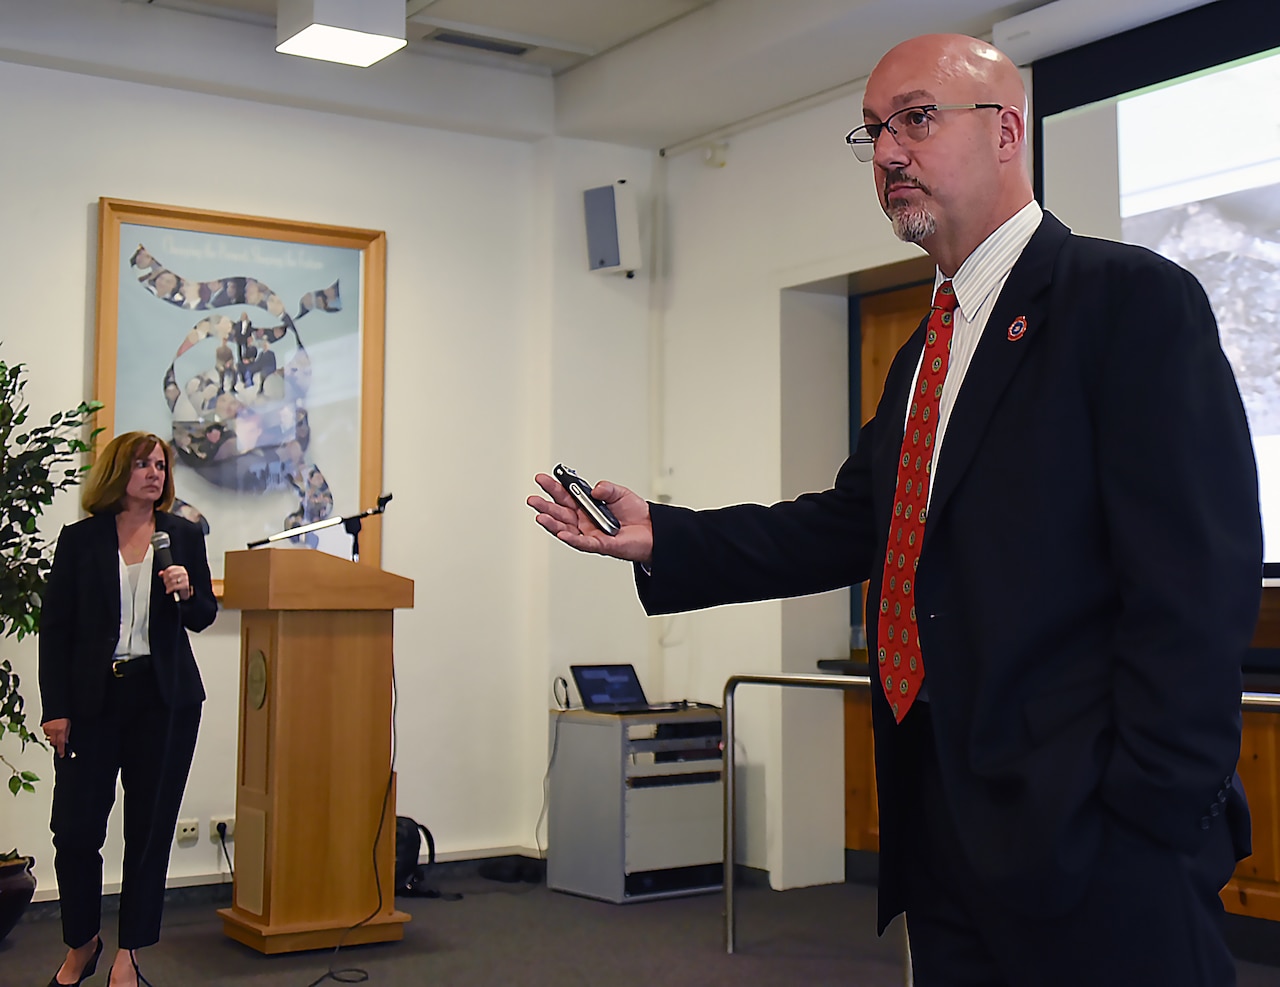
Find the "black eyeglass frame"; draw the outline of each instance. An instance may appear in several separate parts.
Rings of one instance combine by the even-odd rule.
[[[1005,108],[1003,104],[991,103],[972,103],[968,104],[925,104],[905,107],[893,113],[882,123],[865,124],[854,129],[846,135],[845,140],[858,160],[864,162],[873,161],[875,144],[886,129],[901,146],[903,142],[899,137],[899,131],[892,126],[892,121],[903,114],[913,112],[920,112],[925,114],[926,133],[920,139],[910,138],[911,143],[920,143],[929,137],[928,123],[933,119],[928,115],[937,111],[981,109],[989,108],[1000,110]],[[862,157],[864,147],[870,151],[867,157]]]

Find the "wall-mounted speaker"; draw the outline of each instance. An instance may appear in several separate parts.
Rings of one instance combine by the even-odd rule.
[[[637,204],[632,187],[623,179],[609,185],[585,190],[583,194],[585,223],[589,266],[590,271],[613,273],[624,273],[629,277],[642,266]]]

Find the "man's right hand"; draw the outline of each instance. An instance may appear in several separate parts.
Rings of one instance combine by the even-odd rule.
[[[647,565],[652,559],[653,537],[648,503],[633,491],[607,481],[596,483],[591,495],[605,503],[621,525],[617,535],[610,536],[599,530],[559,482],[548,474],[538,473],[534,479],[551,500],[534,495],[528,498],[527,504],[537,512],[537,523],[560,540],[582,552],[604,555]]]
[[[47,740],[56,751],[59,757],[65,756],[69,736],[70,720],[66,718],[60,718],[47,721],[42,724],[42,729]]]

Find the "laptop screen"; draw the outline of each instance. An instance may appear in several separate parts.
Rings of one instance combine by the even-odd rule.
[[[648,703],[635,670],[631,664],[609,664],[605,665],[571,665],[571,671],[585,710],[595,711],[612,711],[622,708],[646,707]]]

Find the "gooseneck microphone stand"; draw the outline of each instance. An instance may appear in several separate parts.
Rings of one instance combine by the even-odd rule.
[[[376,506],[359,513],[343,517],[328,518],[305,525],[286,529],[261,539],[247,543],[247,547],[251,549],[274,542],[296,537],[311,532],[341,524],[352,538],[352,550],[351,559],[355,562],[359,562],[359,535],[362,528],[362,518],[382,514],[385,510],[387,503],[392,500],[392,493],[379,496]]]

